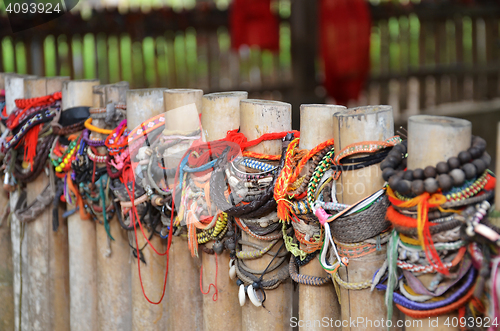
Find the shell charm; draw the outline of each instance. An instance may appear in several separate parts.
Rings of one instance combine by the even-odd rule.
[[[244,306],[246,301],[245,287],[242,283],[239,288],[239,292],[238,294],[240,306]]]

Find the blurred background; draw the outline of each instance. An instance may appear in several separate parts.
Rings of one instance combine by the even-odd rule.
[[[73,10],[60,18],[32,29],[13,34],[9,27],[4,5],[0,2],[0,71],[50,76],[67,75],[74,79],[99,78],[102,84],[126,80],[132,88],[157,87],[178,88],[182,87],[201,88],[205,93],[230,90],[247,90],[252,98],[283,100],[294,105],[294,127],[299,128],[298,111],[301,103],[340,103],[351,107],[369,104],[389,104],[393,106],[396,124],[404,125],[408,116],[423,113],[461,117],[473,121],[474,133],[487,138],[492,155],[496,139],[496,124],[500,119],[500,38],[499,34],[500,1],[492,0],[192,0],[81,0]]]

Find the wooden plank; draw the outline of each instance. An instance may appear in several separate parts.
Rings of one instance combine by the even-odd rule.
[[[455,55],[456,63],[462,64],[464,59],[463,32],[463,17],[459,17],[455,18],[454,22],[455,28]],[[464,91],[464,74],[455,74],[456,80],[456,85],[454,91],[455,94],[452,94],[452,101],[459,101],[463,99]]]
[[[427,22],[420,20],[419,43],[419,64],[422,68],[426,63],[426,42],[427,26]],[[419,90],[418,88],[419,96],[419,104],[421,108],[425,107],[426,99],[426,87],[425,78],[424,76],[418,77],[419,81]]]
[[[13,268],[12,252],[11,227],[6,218],[0,218],[0,242],[2,243],[0,246],[0,329],[8,331],[13,331],[15,327],[14,303]],[[0,207],[4,215],[9,211],[9,193],[5,190],[0,191]],[[5,83],[4,76],[7,74],[0,72],[0,90],[5,90]],[[0,71],[2,70],[3,61],[0,61]]]
[[[485,20],[486,36],[485,34],[486,52],[486,66],[487,68],[490,64],[497,63],[499,59],[498,44],[499,31],[498,30],[499,26],[499,22],[497,18],[488,18]],[[498,72],[492,72],[486,75],[486,98],[490,99],[494,98],[498,96],[498,77],[499,73]]]
[[[114,240],[109,240],[105,227],[100,224],[96,224],[96,244],[97,258],[96,263],[97,285],[97,322],[98,330],[115,331],[132,331],[132,308],[131,287],[130,250],[127,231],[122,228],[115,213],[114,217],[108,220],[110,233]],[[128,87],[128,82],[121,82],[116,84],[104,85],[98,85],[93,88],[93,107],[104,107],[111,102],[125,104]],[[110,129],[102,119],[97,119],[92,122],[97,127]],[[106,135],[91,132],[91,138],[104,139]],[[98,147],[98,152],[104,155],[107,151],[106,147]],[[99,163],[100,167],[105,165]]]
[[[166,294],[162,302],[156,305],[149,303],[145,298],[141,287],[144,286],[144,292],[150,299],[157,303],[161,296],[165,273],[166,258],[156,254],[148,244],[142,252],[146,263],[141,262],[137,258],[133,258],[130,266],[131,270],[132,294],[132,330],[141,330],[156,331],[168,329],[169,318],[167,310],[173,301],[167,301],[171,298]],[[163,93],[164,89],[159,88],[155,89],[139,89],[127,91],[127,123],[128,129],[132,130],[148,119],[160,114],[164,112],[163,103]],[[163,240],[158,236],[153,236],[150,241],[158,252],[166,252],[166,246]],[[139,249],[146,246],[147,242],[140,229],[137,229],[136,235]],[[141,271],[142,281],[139,277],[138,263],[141,263]],[[136,241],[133,240],[133,246],[136,247]],[[135,235],[131,232],[132,239]]]
[[[380,74],[387,73],[390,71],[390,54],[389,43],[390,37],[389,33],[388,22],[385,20],[379,22],[380,36]],[[385,82],[381,82],[379,87],[380,95],[380,104],[388,104],[389,98],[389,86],[390,82],[389,81]]]
[[[73,54],[72,35],[66,35],[67,38],[66,38],[68,50],[68,60],[70,71],[70,75],[72,79],[75,79],[75,70],[74,65]]]
[[[68,217],[69,264],[70,276],[70,326],[71,330],[76,330],[89,331],[97,329],[97,295],[96,262],[97,256],[95,241],[96,243],[96,230],[95,223],[91,220],[82,220],[79,213],[78,212]],[[99,80],[71,80],[63,83],[62,92],[62,105],[61,107],[63,111],[70,108],[80,106],[92,106],[92,90],[94,85],[99,85]],[[67,203],[67,209],[75,209],[74,205]]]

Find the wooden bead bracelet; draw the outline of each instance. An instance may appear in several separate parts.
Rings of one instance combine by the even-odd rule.
[[[424,169],[406,170],[402,170],[406,167],[405,160],[405,156],[407,152],[407,140],[395,146],[384,161],[380,165],[383,179],[389,182],[389,186],[402,195],[412,194],[417,196],[425,192],[434,193],[440,189],[445,192],[450,190],[453,186],[462,186],[466,180],[472,179],[486,170],[490,164],[491,158],[486,151],[486,143],[484,139],[477,137],[472,137],[472,146],[466,151],[460,152],[457,157],[452,157],[446,162],[439,162],[435,167],[429,166]]]

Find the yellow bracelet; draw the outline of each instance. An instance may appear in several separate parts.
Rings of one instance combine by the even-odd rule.
[[[84,125],[87,129],[94,132],[108,135],[114,132],[113,131],[113,130],[99,128],[92,125],[92,118],[89,117],[85,122]]]

